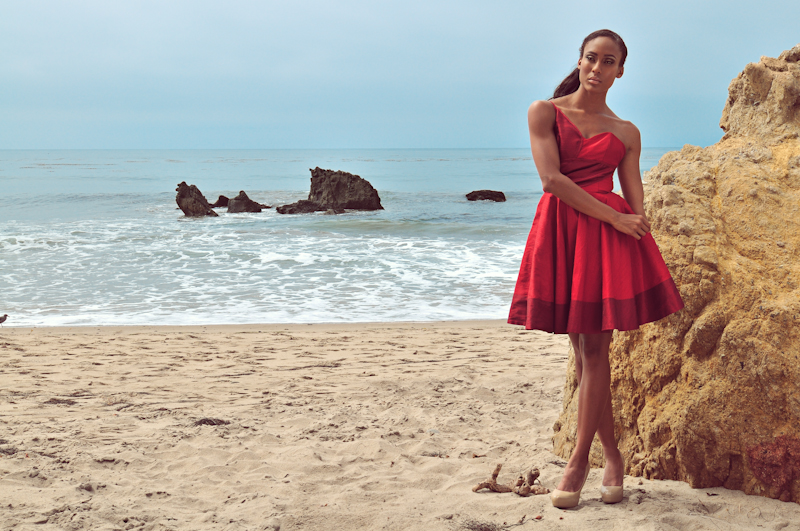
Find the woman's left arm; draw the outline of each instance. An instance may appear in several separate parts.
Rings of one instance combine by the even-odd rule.
[[[643,205],[644,193],[639,164],[639,160],[641,151],[641,140],[638,128],[631,124],[629,129],[626,133],[626,153],[617,169],[620,184],[624,198],[636,214],[646,217]]]

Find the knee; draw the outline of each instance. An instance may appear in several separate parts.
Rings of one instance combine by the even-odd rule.
[[[585,366],[606,365],[609,363],[608,358],[608,347],[605,348],[601,345],[584,345],[581,350],[581,354],[582,364]]]

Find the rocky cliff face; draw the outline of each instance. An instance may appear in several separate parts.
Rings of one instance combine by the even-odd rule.
[[[655,479],[678,479],[697,487],[720,486],[800,503],[800,246],[800,44],[776,58],[763,57],[759,63],[750,64],[732,81],[720,124],[725,134],[718,144],[705,148],[690,146],[664,155],[657,167],[645,174],[645,208],[656,240],[687,305],[681,312],[632,332],[616,333],[611,349],[612,389],[617,433],[629,473]],[[564,412],[554,427],[555,452],[566,458],[574,446],[577,395],[574,375],[567,377]],[[592,449],[592,464],[602,465],[600,446]]]

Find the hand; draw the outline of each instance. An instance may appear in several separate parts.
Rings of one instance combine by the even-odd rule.
[[[620,214],[612,224],[615,229],[623,233],[634,237],[638,240],[651,230],[650,224],[646,217],[638,214]]]

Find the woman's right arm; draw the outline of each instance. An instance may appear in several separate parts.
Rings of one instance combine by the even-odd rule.
[[[550,102],[536,101],[528,108],[528,123],[532,155],[545,192],[551,193],[576,210],[609,224],[619,231],[639,239],[648,231],[642,230],[640,216],[624,214],[603,203],[584,190],[568,177],[560,172],[560,156],[554,130],[555,118],[555,108]]]

